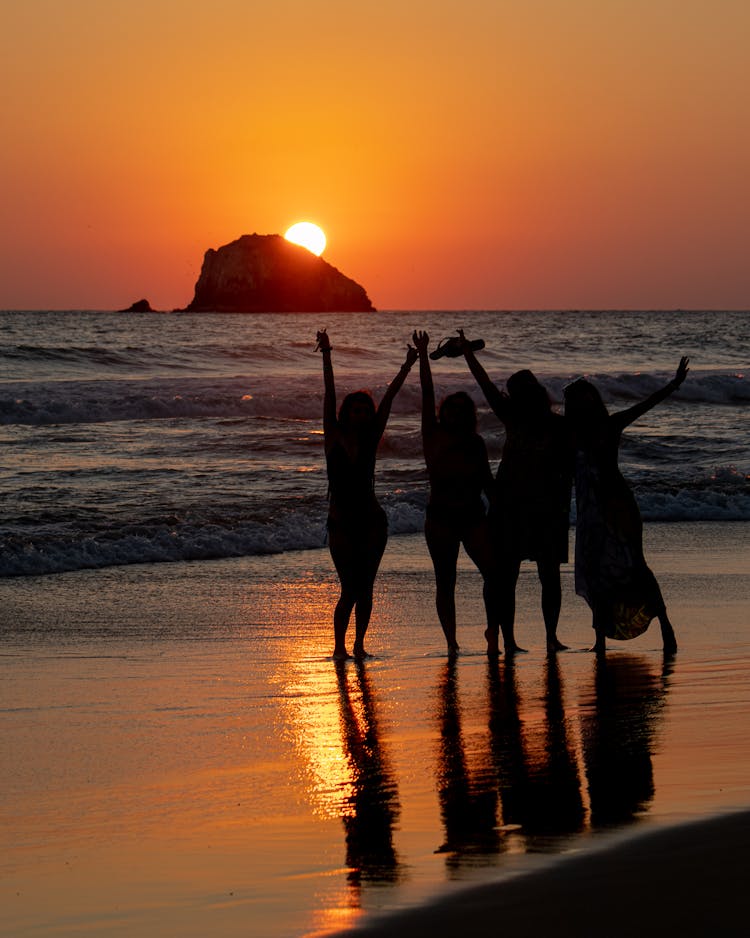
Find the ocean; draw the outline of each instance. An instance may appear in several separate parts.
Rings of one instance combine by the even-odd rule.
[[[322,380],[320,355],[314,352],[316,330],[326,326],[331,337],[338,394],[365,387],[378,399],[399,367],[414,328],[428,329],[433,345],[459,327],[487,343],[480,359],[499,385],[516,369],[532,368],[560,407],[564,384],[583,374],[599,385],[610,408],[624,408],[670,379],[682,354],[690,357],[690,375],[680,392],[640,420],[625,436],[620,460],[648,522],[750,520],[750,420],[750,313],[710,311],[500,312],[467,310],[458,312],[414,311],[319,315],[142,314],[86,311],[0,311],[0,422],[4,456],[0,473],[0,576],[30,576],[119,565],[238,557],[318,548],[325,543],[326,481],[322,441]],[[416,367],[397,399],[379,455],[376,484],[393,536],[421,531],[427,489],[419,429],[420,389]],[[442,359],[433,365],[437,397],[461,388],[470,392],[479,406],[480,426],[494,464],[500,455],[504,434],[461,360]]]

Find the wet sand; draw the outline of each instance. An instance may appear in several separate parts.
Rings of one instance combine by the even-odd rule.
[[[625,938],[635,935],[651,936],[676,935],[699,938],[710,935],[743,936],[748,934],[747,887],[747,853],[750,846],[750,811],[617,840],[607,848],[558,861],[549,868],[504,882],[470,889],[452,898],[383,919],[377,924],[341,933],[362,938],[421,938],[451,938],[468,932],[476,938],[489,938],[501,932],[524,938],[548,935]]]
[[[513,664],[485,659],[478,577],[463,559],[458,587],[460,659],[449,664],[434,616],[431,569],[421,537],[393,538],[383,561],[369,643],[373,658],[361,666],[330,661],[330,619],[337,586],[325,551],[191,564],[147,565],[1,582],[0,709],[0,935],[255,936],[270,938],[325,934],[387,922],[387,934],[450,934],[509,926],[519,935],[548,933],[538,916],[552,914],[556,933],[603,934],[673,932],[731,934],[727,914],[739,902],[748,819],[722,816],[750,807],[750,616],[749,524],[647,525],[648,555],[667,599],[681,648],[674,662],[664,662],[657,628],[627,645],[613,645],[603,664],[585,650],[592,640],[586,608],[572,592],[572,569],[566,568],[560,637],[572,648],[549,662],[544,652],[536,576],[525,566],[519,588],[519,640],[530,650]],[[681,825],[719,816],[698,829]]]

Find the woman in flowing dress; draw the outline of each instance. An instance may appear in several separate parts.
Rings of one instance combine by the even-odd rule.
[[[335,385],[331,354],[332,348],[327,331],[317,332],[317,348],[322,352],[324,383],[324,440],[329,487],[328,540],[329,548],[340,582],[341,591],[334,613],[334,659],[348,658],[345,639],[352,611],[355,616],[354,658],[365,658],[364,640],[371,616],[374,582],[387,540],[387,518],[373,491],[376,454],[395,398],[417,357],[417,351],[409,346],[404,364],[391,382],[377,408],[369,392],[360,390],[346,395],[337,416]]]
[[[665,654],[673,654],[677,648],[675,636],[658,583],[644,558],[642,540],[642,520],[636,500],[618,465],[619,443],[625,428],[677,390],[688,373],[688,359],[683,357],[672,380],[646,399],[620,412],[609,414],[598,390],[587,380],[579,379],[565,388],[565,417],[571,428],[576,454],[575,484],[577,513],[575,559],[575,591],[585,598],[592,611],[592,624],[596,634],[594,650],[603,653],[607,638],[630,639],[645,631],[654,617],[659,618]]]

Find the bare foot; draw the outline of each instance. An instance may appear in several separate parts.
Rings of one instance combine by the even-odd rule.
[[[488,629],[483,633],[487,641],[487,656],[498,656],[500,652],[498,641],[499,633]]]
[[[672,636],[671,639],[664,641],[664,645],[663,652],[666,657],[670,657],[675,655],[678,649],[678,647],[674,636]]]
[[[366,659],[373,657],[365,651],[364,646],[358,642],[353,645],[353,657],[358,660]]]
[[[660,621],[661,631],[663,642],[665,656],[671,656],[675,654],[677,650],[677,645],[673,627],[665,615]]]
[[[553,638],[547,638],[547,651],[550,653],[554,653],[558,651],[568,650],[568,646],[567,646],[562,643],[555,637]]]
[[[457,642],[453,642],[448,644],[448,654],[449,658],[454,658],[458,656],[459,652],[459,646]]]
[[[335,648],[332,656],[333,660],[338,661],[349,659],[350,657],[345,647],[343,648]]]
[[[527,649],[525,649],[519,646],[514,642],[513,643],[505,645],[505,654],[510,657],[518,653],[527,653]]]

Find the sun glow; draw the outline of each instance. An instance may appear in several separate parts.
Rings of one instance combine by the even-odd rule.
[[[284,237],[289,241],[305,248],[314,254],[319,256],[325,248],[326,244],[326,238],[325,234],[321,228],[315,224],[310,222],[298,222],[290,227],[286,232]]]

